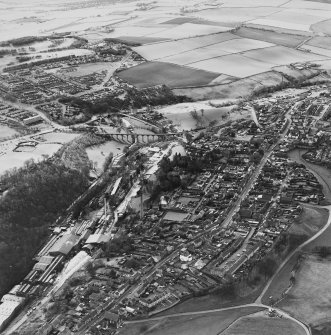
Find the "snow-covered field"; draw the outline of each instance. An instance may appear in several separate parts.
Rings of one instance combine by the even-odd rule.
[[[0,124],[0,139],[1,139],[13,136],[14,135],[18,134],[18,132],[11,128],[7,126],[3,125]]]
[[[103,165],[106,159],[109,155],[112,152],[114,156],[118,154],[122,153],[126,145],[118,142],[112,141],[110,141],[98,146],[94,146],[86,149],[87,154],[89,159],[92,161],[97,172],[101,172],[102,170]]]
[[[191,38],[175,41],[155,43],[134,48],[134,50],[148,60],[156,60],[171,56],[174,56],[182,53],[216,44],[237,38],[239,38],[231,33],[227,33],[214,34],[207,36]]]
[[[27,160],[32,159],[39,161],[44,159],[54,154],[61,148],[62,144],[66,143],[70,141],[80,135],[71,133],[49,132],[44,134],[36,136],[32,135],[25,140],[36,140],[38,143],[36,147],[23,146],[17,150],[21,151],[13,151],[17,145],[21,141],[20,138],[3,142],[0,142],[0,174],[9,169],[22,167]]]
[[[51,156],[62,146],[59,144],[49,144],[40,144],[35,148],[31,151],[25,152],[16,152],[10,151],[5,154],[0,156],[0,174],[7,170],[11,169],[15,167],[17,168],[22,167],[27,160],[32,159],[37,160],[35,161],[43,160],[45,155]],[[1,147],[0,150],[1,153]]]
[[[83,3],[75,0],[69,1],[34,0],[26,3],[17,0],[11,1],[5,0],[0,3],[0,8],[3,13],[0,22],[4,28],[0,32],[0,40],[27,35],[43,35],[55,32],[74,32],[93,41],[108,37],[128,38],[133,41],[142,41],[144,45],[134,49],[148,60],[154,60],[180,65],[188,65],[195,68],[241,78],[269,71],[276,65],[287,65],[293,62],[319,61],[331,58],[330,53],[324,50],[329,48],[330,41],[326,40],[325,47],[322,39],[331,31],[331,5],[327,1],[281,0],[240,0],[226,0],[212,4],[207,0],[188,2],[184,0],[155,0],[147,10],[139,10],[139,1],[120,1],[112,3],[101,1],[87,0]],[[86,54],[91,51],[83,50],[56,52],[57,57],[69,54]],[[252,30],[241,28],[238,33],[233,28],[246,25],[257,28]],[[44,58],[55,57],[55,54],[36,54]],[[302,43],[302,50],[309,50],[305,53],[294,49]],[[315,33],[315,36],[310,43],[309,38]],[[39,50],[48,46],[40,44]],[[306,38],[309,48],[305,43]]]
[[[216,121],[216,124],[219,125],[227,122],[231,120],[241,119],[245,118],[246,119],[250,117],[250,113],[244,110],[239,112],[232,112],[232,109],[236,107],[235,104],[230,106],[224,107],[212,107],[209,101],[199,101],[201,102],[187,103],[183,103],[165,107],[160,109],[159,112],[172,121],[175,126],[180,130],[191,130],[203,126],[208,126],[212,121]],[[227,101],[217,101],[220,103]],[[193,117],[195,113],[198,117]]]

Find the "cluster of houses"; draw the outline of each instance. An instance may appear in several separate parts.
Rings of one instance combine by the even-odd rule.
[[[0,102],[0,117],[1,117],[10,124],[10,123],[16,123],[16,125],[14,124],[14,126],[30,127],[39,124],[43,122],[43,118],[38,114],[35,112],[28,110],[23,110],[5,103]]]

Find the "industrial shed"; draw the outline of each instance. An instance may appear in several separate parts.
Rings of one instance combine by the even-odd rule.
[[[59,239],[56,242],[51,248],[48,253],[52,256],[61,255],[68,255],[72,250],[78,243],[80,239],[80,237],[76,235],[72,234],[68,234],[64,235]]]

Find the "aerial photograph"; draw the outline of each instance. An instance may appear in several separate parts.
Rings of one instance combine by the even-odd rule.
[[[0,0],[0,335],[331,335],[331,0]]]

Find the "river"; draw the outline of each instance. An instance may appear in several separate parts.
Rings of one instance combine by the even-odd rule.
[[[301,157],[309,150],[303,149],[296,149],[291,151],[290,151],[288,155],[290,159],[298,163],[304,164],[308,170],[312,172],[315,176],[323,188],[323,193],[325,197],[326,200],[331,203],[331,170],[319,165],[313,164],[306,161]]]

